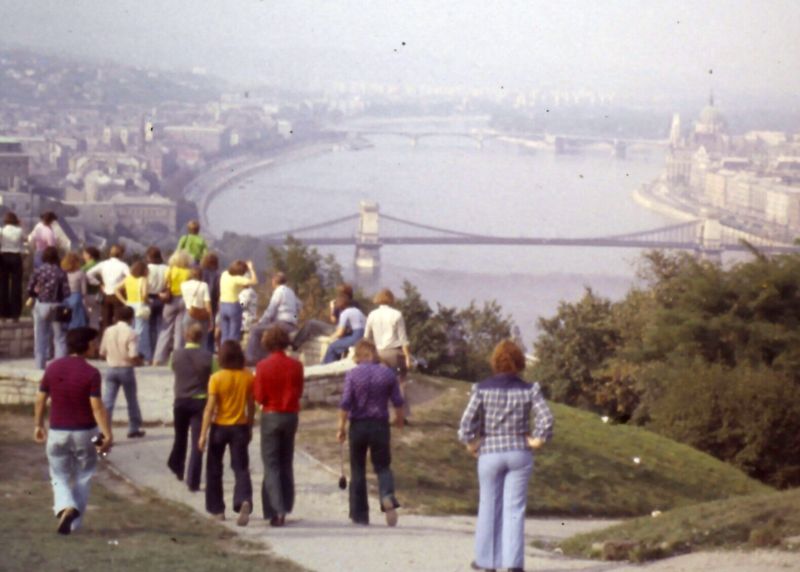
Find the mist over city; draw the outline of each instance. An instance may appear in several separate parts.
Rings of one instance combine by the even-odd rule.
[[[4,0],[0,6],[0,452],[0,521],[3,570],[268,570],[491,570],[500,569],[629,570],[649,560],[648,570],[800,570],[800,59],[800,12],[796,0],[610,0],[408,1],[168,0]]]

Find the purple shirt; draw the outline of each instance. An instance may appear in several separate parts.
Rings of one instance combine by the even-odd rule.
[[[393,370],[381,364],[369,363],[361,363],[355,368],[347,372],[340,408],[349,413],[348,418],[352,420],[370,419],[389,420],[388,404],[389,400],[397,408],[401,407],[404,403],[397,378]]]
[[[67,275],[59,266],[47,262],[32,272],[28,286],[28,295],[43,303],[59,303],[64,301],[71,293],[68,281]]]

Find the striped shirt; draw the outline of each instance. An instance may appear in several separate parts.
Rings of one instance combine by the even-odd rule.
[[[465,443],[481,438],[480,453],[488,453],[528,449],[527,438],[531,436],[546,441],[552,437],[553,417],[543,397],[538,383],[531,384],[527,383],[514,374],[499,374],[474,386],[470,400],[462,417],[458,434],[459,440]],[[534,429],[531,433],[531,412],[534,416]]]

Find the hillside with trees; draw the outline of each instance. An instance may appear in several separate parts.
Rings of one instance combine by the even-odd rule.
[[[589,291],[576,303],[562,303],[554,317],[540,320],[541,334],[533,346],[538,362],[533,371],[551,399],[609,416],[619,422],[636,424],[695,447],[737,467],[754,477],[780,488],[800,485],[800,255],[792,254],[768,258],[756,252],[753,260],[726,268],[683,254],[647,253],[642,273],[644,286],[631,290],[623,300],[613,303]]]

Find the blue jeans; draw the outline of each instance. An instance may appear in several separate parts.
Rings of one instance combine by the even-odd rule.
[[[35,361],[38,368],[44,370],[49,356],[51,341],[54,345],[54,358],[64,357],[67,353],[66,342],[66,333],[63,324],[54,319],[54,314],[57,303],[48,303],[36,301],[32,312],[33,316],[35,350]]]
[[[57,430],[51,429],[48,434],[46,450],[54,496],[54,512],[57,516],[66,508],[76,508],[80,514],[78,518],[72,522],[71,531],[80,528],[86,509],[90,490],[90,482],[95,470],[97,459],[96,449],[90,439],[98,433],[97,429],[79,430]]]
[[[219,306],[220,324],[220,328],[221,336],[220,343],[229,340],[240,341],[242,332],[242,317],[243,311],[241,305],[237,302],[233,303],[227,302],[221,302]]]
[[[137,388],[135,375],[133,367],[113,367],[108,369],[106,376],[103,383],[102,398],[103,403],[108,412],[108,417],[109,423],[111,423],[114,406],[120,386],[122,387],[126,399],[128,410],[128,415],[129,433],[137,431],[141,428],[142,418],[137,396]]]
[[[527,449],[502,452],[481,454],[478,461],[478,471],[480,491],[475,550],[475,562],[483,569],[524,568],[524,530],[528,483],[533,469],[533,454]]]
[[[337,339],[329,345],[323,360],[323,363],[330,363],[339,359],[345,355],[348,349],[362,339],[364,334],[365,329],[355,329],[351,334]]]
[[[133,328],[137,336],[137,351],[147,362],[152,361],[152,355],[150,337],[149,316],[145,318],[136,315],[142,306],[150,306],[145,302],[141,303],[128,303],[127,305],[133,309],[135,314]]]

